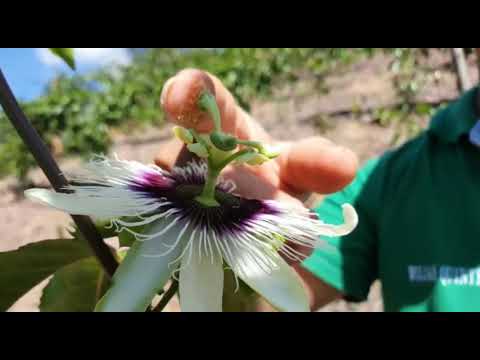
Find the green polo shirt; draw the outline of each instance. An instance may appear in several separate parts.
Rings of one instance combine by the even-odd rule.
[[[321,219],[329,223],[342,223],[341,205],[346,202],[355,206],[359,216],[359,226],[349,235],[339,238],[323,238],[332,246],[317,249],[303,264],[306,268],[354,301],[366,300],[371,285],[377,279],[381,280],[385,311],[480,311],[480,149],[469,143],[468,134],[479,117],[475,112],[476,87],[436,114],[428,130],[398,149],[386,153],[379,158],[371,160],[360,170],[355,180],[345,189],[326,198],[316,210]]]

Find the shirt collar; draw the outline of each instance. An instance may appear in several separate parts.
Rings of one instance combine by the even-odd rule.
[[[465,93],[457,100],[438,112],[432,119],[430,126],[430,131],[434,134],[441,140],[448,143],[453,143],[458,141],[462,135],[468,134],[471,129],[479,118],[479,117],[476,113],[476,99],[479,88],[475,87]]]

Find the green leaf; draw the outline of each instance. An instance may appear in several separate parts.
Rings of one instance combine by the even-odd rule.
[[[127,231],[123,231],[117,234],[119,241],[120,247],[131,247],[134,243],[136,241],[135,236],[131,233]],[[131,230],[136,232],[139,233],[145,233],[145,232],[147,228],[146,226],[138,226],[136,227],[130,227]]]
[[[0,253],[0,311],[6,311],[15,301],[40,282],[64,266],[83,258],[90,257],[91,253],[86,242],[82,241],[66,239],[53,239],[30,244],[24,246],[12,251]]]
[[[426,116],[429,115],[430,115],[431,109],[432,108],[431,105],[423,103],[421,104],[417,104],[415,109],[417,113],[417,114]]]
[[[225,269],[224,272],[224,286],[222,310],[224,312],[255,312],[261,298],[262,297],[253,290],[244,282],[240,279],[238,279],[238,288],[232,271]]]
[[[73,48],[49,48],[50,51],[55,55],[59,57],[65,62],[67,63],[69,67],[73,70],[75,70],[75,64]]]
[[[93,257],[89,257],[75,262],[62,268],[56,272],[44,290],[41,298],[40,309],[43,312],[92,312],[97,302],[105,292],[109,285],[109,281],[97,260]]]

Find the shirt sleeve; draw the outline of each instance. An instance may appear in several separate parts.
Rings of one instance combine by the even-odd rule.
[[[345,298],[351,301],[364,301],[367,297],[373,281],[378,278],[377,269],[377,241],[374,212],[381,187],[379,182],[382,177],[380,163],[380,159],[371,159],[360,170],[352,183],[341,191],[326,197],[315,210],[321,220],[327,223],[336,224],[343,223],[341,204],[348,203],[355,207],[359,218],[358,224],[354,231],[348,235],[341,237],[322,237],[326,244],[315,249],[311,256],[303,261],[302,265],[315,275],[344,294]]]

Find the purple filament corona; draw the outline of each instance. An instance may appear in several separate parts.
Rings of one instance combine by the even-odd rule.
[[[206,207],[196,201],[195,197],[200,194],[204,183],[204,177],[198,174],[190,176],[177,176],[171,173],[169,177],[156,173],[143,173],[138,180],[129,185],[130,190],[150,199],[172,204],[162,207],[162,212],[174,208],[180,210],[179,217],[190,222],[199,229],[207,228],[219,235],[227,233],[231,234],[247,229],[252,221],[260,220],[263,215],[275,215],[280,212],[268,201],[241,198],[226,191],[227,186],[219,184],[216,189],[216,198],[220,205],[215,207]]]

